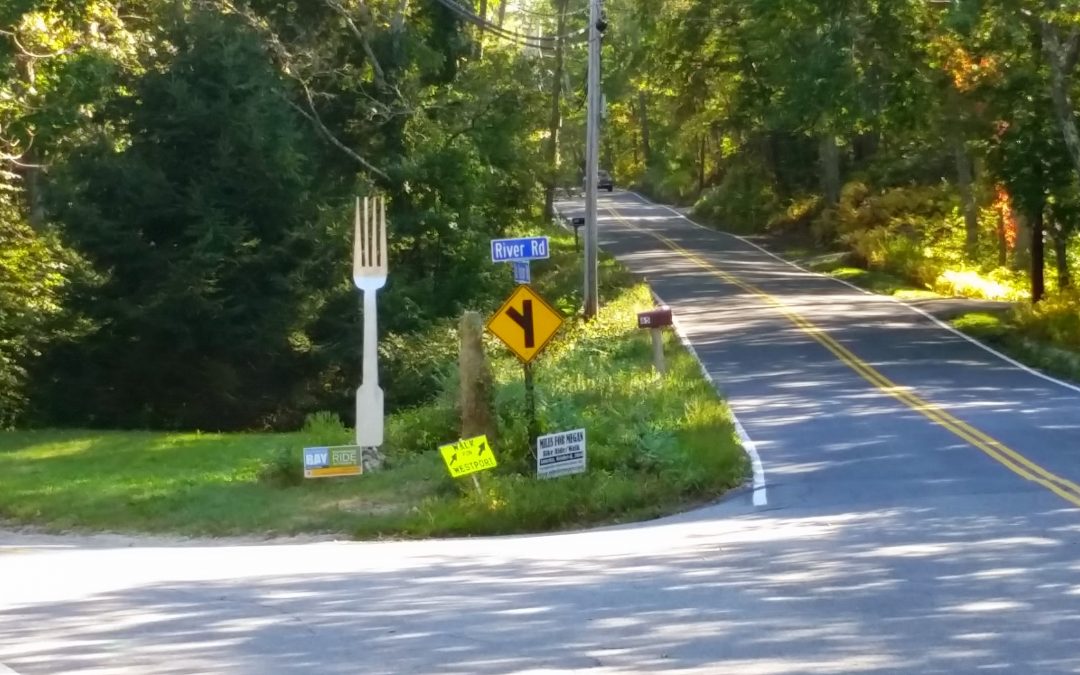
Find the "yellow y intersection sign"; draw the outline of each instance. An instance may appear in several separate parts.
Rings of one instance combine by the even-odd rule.
[[[559,312],[545,301],[528,285],[519,285],[488,322],[487,329],[502,340],[524,363],[530,363],[552,338],[562,325],[563,319]]]

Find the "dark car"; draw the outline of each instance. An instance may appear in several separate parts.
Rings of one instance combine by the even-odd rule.
[[[602,191],[606,189],[609,193],[613,191],[613,180],[611,176],[607,171],[599,170],[598,173],[598,178],[597,189]]]

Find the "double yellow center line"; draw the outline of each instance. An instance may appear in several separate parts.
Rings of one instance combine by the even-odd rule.
[[[759,298],[775,308],[806,334],[823,346],[845,364],[881,391],[897,399],[908,407],[943,427],[997,461],[1015,473],[1046,488],[1075,506],[1080,507],[1080,485],[1053,473],[995,439],[954,416],[945,410],[892,381],[854,354],[819,327],[770,294],[718,268],[699,256],[687,250],[666,236],[634,225],[613,209],[607,208],[609,212],[625,226],[653,237],[709,273]]]

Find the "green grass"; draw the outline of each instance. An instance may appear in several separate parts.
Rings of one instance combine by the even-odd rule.
[[[942,297],[934,292],[921,288],[898,276],[885,271],[867,269],[850,265],[847,261],[847,256],[839,253],[815,255],[805,248],[789,248],[784,250],[783,256],[811,270],[843,280],[875,293],[894,296],[903,299],[918,299]]]
[[[957,329],[991,346],[1024,364],[1056,377],[1080,382],[1080,353],[1075,349],[1057,345],[1041,334],[1017,312],[988,313],[984,312],[971,312],[958,317],[949,322]]]
[[[652,374],[649,336],[636,328],[635,312],[652,305],[649,291],[609,258],[601,264],[601,317],[587,325],[572,317],[535,366],[539,418],[544,432],[586,427],[589,469],[585,474],[546,481],[535,480],[524,418],[522,368],[500,343],[488,341],[495,371],[499,432],[494,444],[500,467],[480,476],[482,492],[478,495],[471,481],[448,478],[435,447],[457,437],[453,401],[456,378],[448,378],[446,391],[431,405],[395,414],[387,422],[388,469],[355,478],[288,481],[300,465],[299,449],[306,445],[348,442],[348,431],[327,423],[293,434],[222,434],[78,431],[19,431],[0,433],[0,519],[16,525],[29,524],[49,530],[97,530],[205,535],[342,533],[360,538],[531,532],[653,517],[713,499],[746,480],[749,465],[738,443],[727,408],[699,372],[696,362],[669,334],[666,341],[669,371],[663,379]],[[580,268],[571,235],[553,230],[553,259],[537,265],[537,289],[569,315],[580,306]]]

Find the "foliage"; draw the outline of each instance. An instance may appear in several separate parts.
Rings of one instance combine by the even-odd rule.
[[[59,339],[76,334],[79,329],[79,322],[63,310],[69,285],[83,267],[82,261],[71,251],[63,247],[56,233],[50,230],[36,232],[19,217],[0,192],[0,316],[4,317],[0,325],[0,429],[12,423],[25,404],[24,391],[27,370],[44,349]]]
[[[432,397],[447,361],[445,319],[499,294],[502,282],[485,258],[487,240],[535,216],[544,108],[541,63],[518,50],[491,47],[479,58],[459,20],[436,3],[304,3],[288,7],[258,1],[177,3],[21,0],[0,10],[0,216],[5,238],[27,225],[48,250],[75,260],[37,296],[52,316],[79,317],[79,330],[65,329],[53,339],[5,310],[2,423],[10,422],[25,379],[30,405],[22,424],[179,428],[293,428],[311,410],[328,409],[351,417],[351,393],[358,379],[359,311],[349,276],[353,196],[380,191],[389,195],[392,275],[380,299],[384,373],[391,408],[415,405]]]
[[[719,185],[706,191],[694,206],[693,214],[707,221],[737,231],[750,232],[759,230],[774,217],[779,208],[778,199],[773,186],[773,178],[765,167],[751,160],[745,163],[737,163],[730,167]]]
[[[790,200],[784,209],[774,214],[766,224],[766,229],[771,233],[783,236],[798,236],[810,233],[812,223],[819,218],[826,207],[824,200],[819,195],[807,195]]]
[[[1080,331],[1077,326],[1079,300],[1073,293],[1059,295],[1051,295],[1032,308],[1020,306],[1007,313],[990,314],[979,312],[966,314],[953,320],[952,324],[960,330],[1001,350],[1013,358],[1050,374],[1074,381],[1080,381]]]
[[[1052,294],[1036,305],[1021,305],[1016,309],[1012,320],[1025,337],[1065,349],[1080,351],[1080,292],[1069,290]]]

